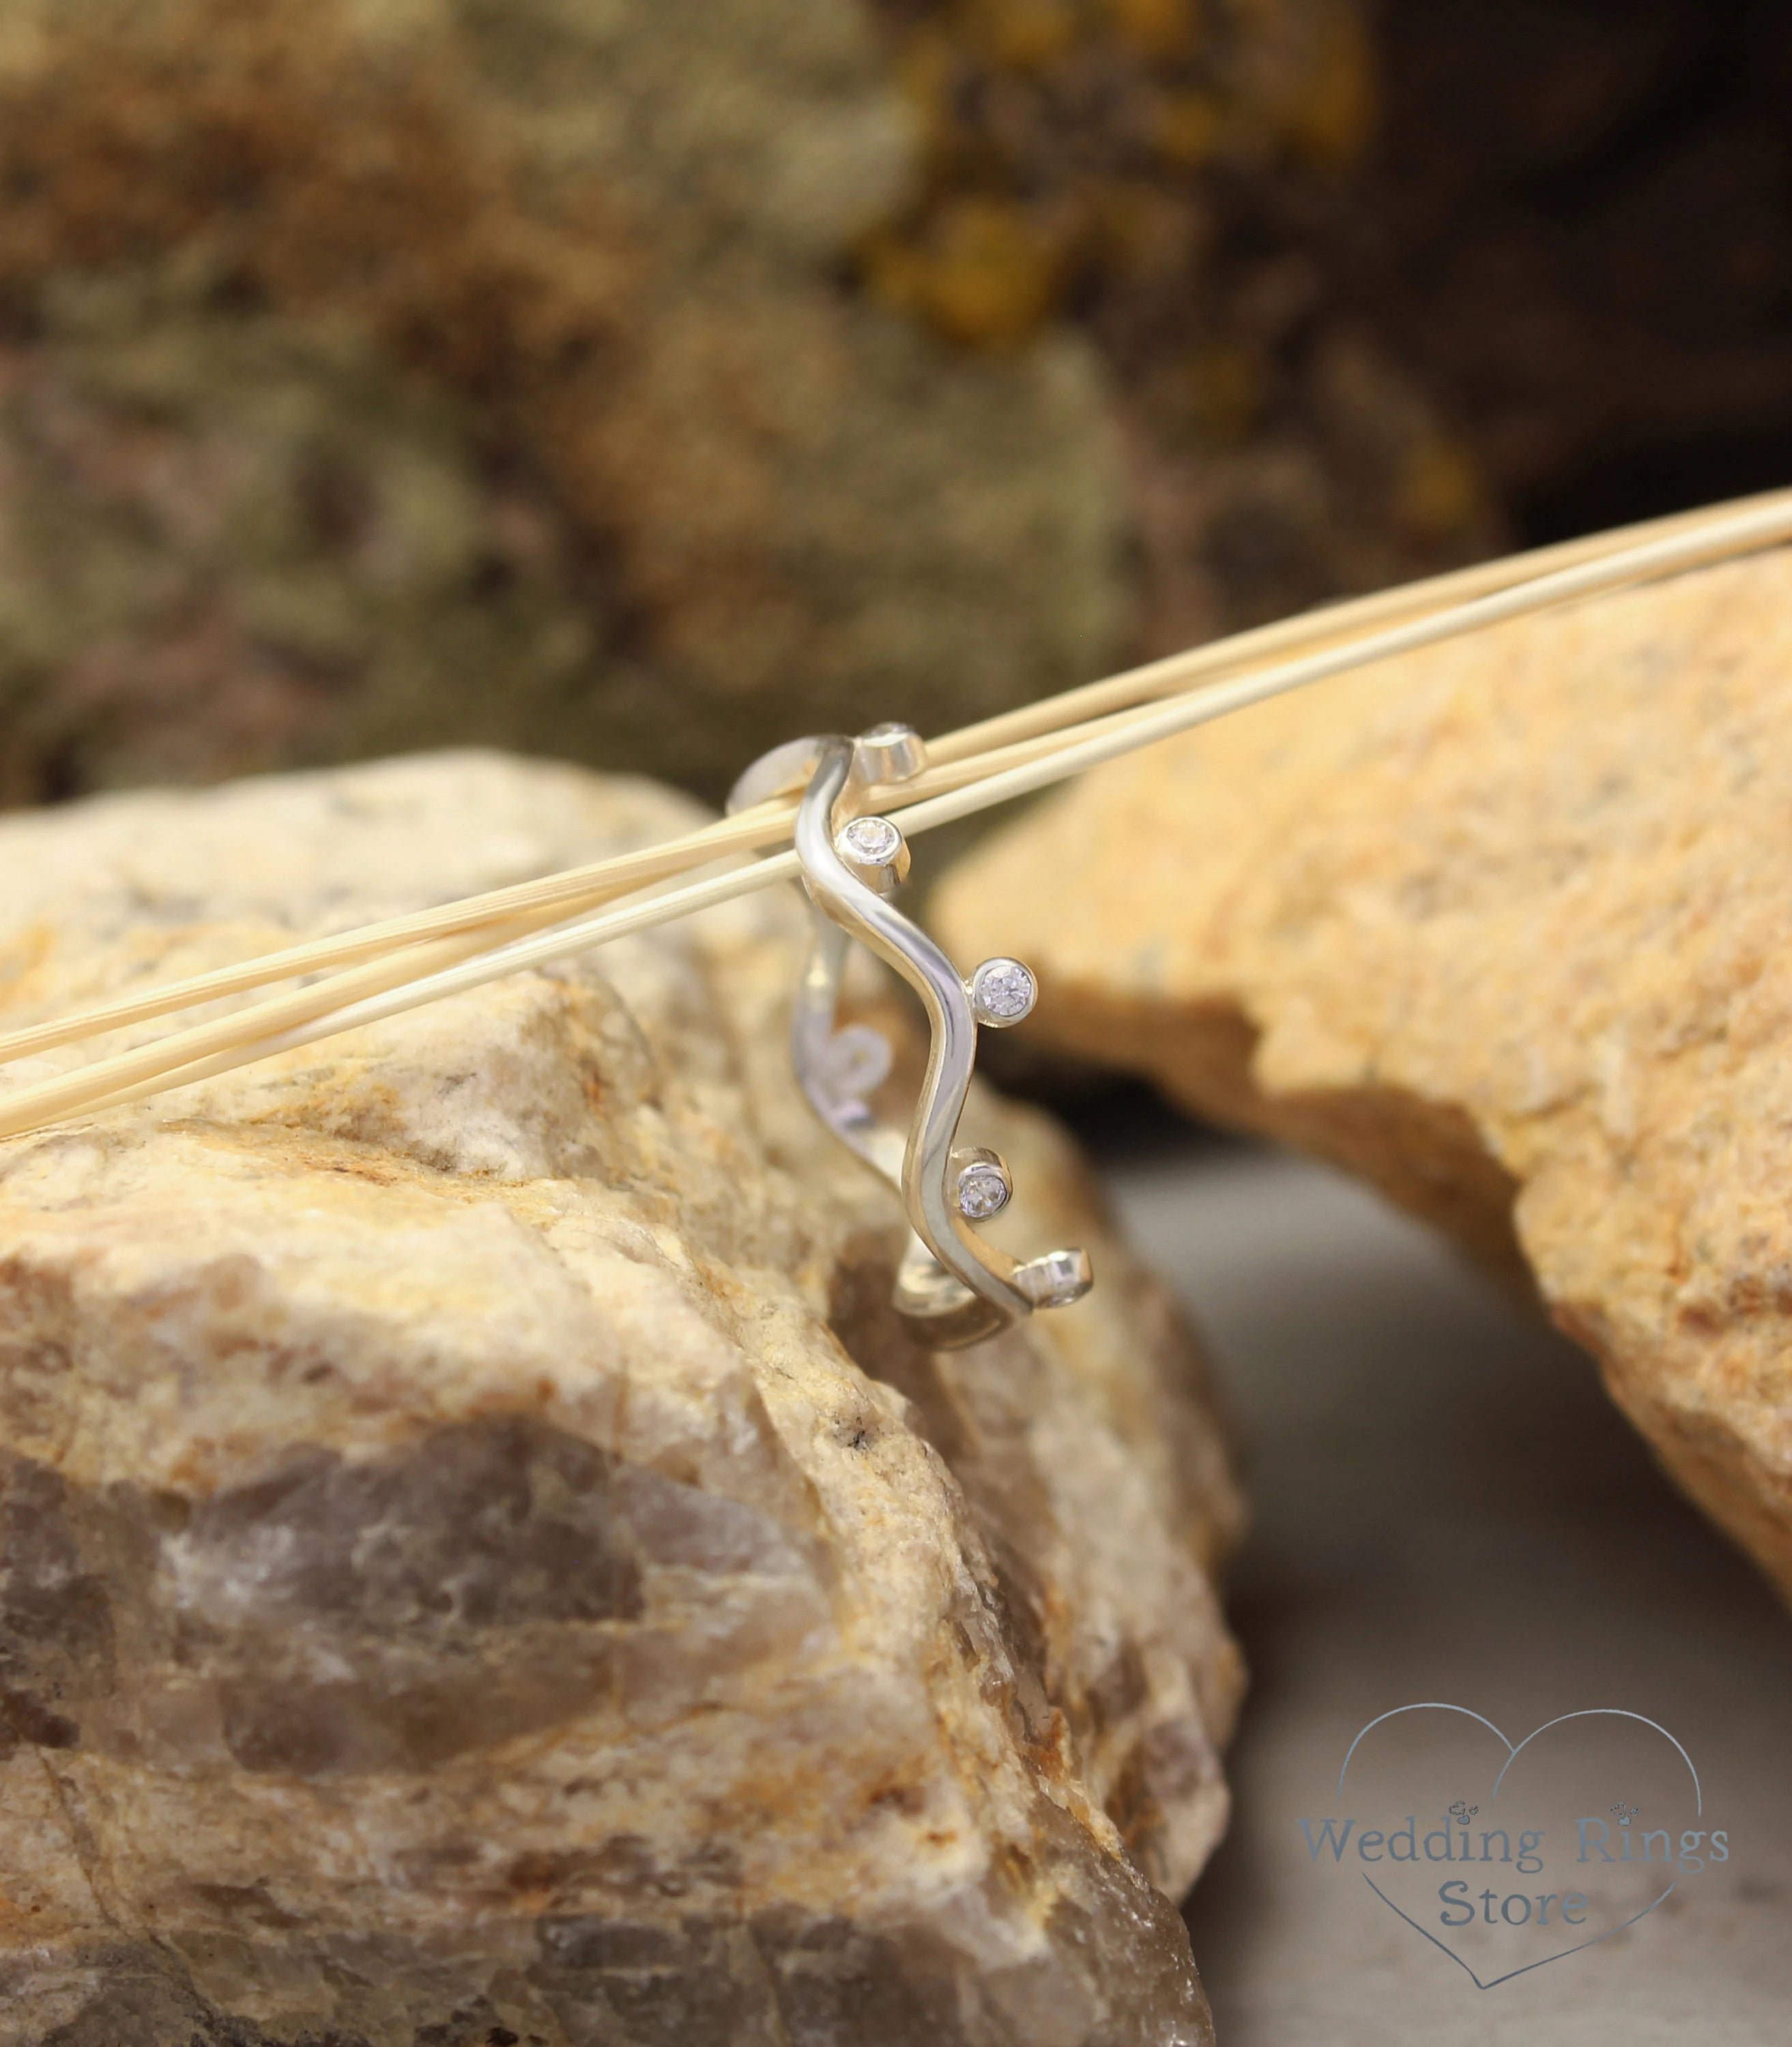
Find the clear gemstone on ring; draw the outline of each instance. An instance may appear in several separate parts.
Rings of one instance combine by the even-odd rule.
[[[881,816],[869,815],[853,819],[841,830],[835,844],[842,857],[864,866],[886,867],[895,861],[903,846],[900,834],[894,824]]]
[[[956,1184],[957,1204],[961,1213],[971,1221],[982,1220],[997,1213],[1007,1205],[1012,1192],[1007,1175],[998,1164],[981,1159],[966,1166],[958,1174]]]
[[[1019,961],[1004,957],[984,962],[973,973],[968,987],[974,1013],[980,1023],[999,1027],[1020,1022],[1029,1013],[1036,1001],[1037,986],[1031,972]]]
[[[1061,1249],[1043,1254],[1016,1269],[1015,1283],[1038,1307],[1047,1308],[1066,1306],[1082,1298],[1090,1289],[1093,1277],[1086,1253],[1078,1249]]]

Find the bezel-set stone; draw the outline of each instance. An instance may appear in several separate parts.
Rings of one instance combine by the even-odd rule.
[[[1092,1267],[1086,1252],[1077,1248],[1047,1252],[1015,1268],[1014,1283],[1036,1307],[1049,1308],[1070,1305],[1087,1293],[1093,1282]]]
[[[841,858],[859,866],[884,869],[895,865],[904,847],[900,831],[889,819],[873,814],[851,819],[838,833],[834,844]]]
[[[1032,1011],[1037,999],[1037,985],[1031,970],[1018,960],[999,956],[981,963],[966,984],[977,1022],[989,1027],[1006,1028],[1021,1021]]]
[[[999,1161],[979,1158],[961,1167],[957,1174],[954,1190],[959,1212],[970,1221],[982,1221],[995,1215],[1007,1205],[1013,1191],[1007,1171]]]
[[[862,781],[870,784],[893,784],[911,780],[926,766],[926,745],[913,727],[898,722],[884,722],[871,728],[855,741],[855,772]]]

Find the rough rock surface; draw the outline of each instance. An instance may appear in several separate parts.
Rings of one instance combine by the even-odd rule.
[[[858,0],[17,0],[0,26],[0,801],[331,760],[445,741],[497,743],[659,772],[718,794],[761,748],[794,733],[903,717],[935,729],[1086,677],[1112,656],[1127,607],[1117,449],[1089,351],[1062,334],[997,359],[972,360],[849,288],[851,250],[907,188],[917,147]]]
[[[152,1103],[0,1147],[0,2037],[4,2047],[1192,2047],[1211,2030],[1174,1903],[1223,1824],[1217,1760],[1240,1682],[1209,1577],[1237,1511],[1193,1352],[1161,1291],[1101,1229],[1062,1140],[1039,1117],[981,1099],[977,1120],[1016,1163],[1013,1225],[1027,1242],[1092,1239],[1103,1284],[1063,1318],[952,1357],[908,1347],[887,1310],[892,1204],[807,1119],[780,1051],[800,911],[783,892]],[[571,769],[461,753],[177,795],[124,796],[0,823],[2,1016],[17,1023],[119,985],[661,835],[692,815],[683,799]]]
[[[1597,1356],[1610,1391],[1682,1485],[1792,1592],[1792,1220],[1784,1150],[1792,1109],[1792,553],[1779,551],[1488,633],[1267,706],[1108,768],[975,853],[942,887],[939,927],[962,954],[999,940],[1039,968],[1055,995],[1038,1027],[1064,1047],[1149,1074],[1201,1112],[1302,1144],[1357,1171],[1509,1272],[1529,1271],[1555,1318]]]
[[[1370,253],[1394,205],[1364,181],[1378,133],[1383,6],[1356,0],[873,0],[890,26],[899,74],[921,119],[923,174],[866,248],[872,292],[970,345],[1001,349],[1061,318],[1087,335],[1105,366],[1125,455],[1140,571],[1142,643],[1163,652],[1351,588],[1375,588],[1474,553],[1498,551],[1500,522],[1473,458],[1415,373],[1404,329],[1379,304]]]

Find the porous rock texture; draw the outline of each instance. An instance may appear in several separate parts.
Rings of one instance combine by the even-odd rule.
[[[1209,1577],[1238,1511],[1193,1350],[1158,1287],[1102,1229],[1064,1140],[1037,1116],[979,1099],[975,1127],[1013,1160],[1022,1241],[1092,1240],[1101,1284],[1074,1311],[950,1357],[911,1347],[888,1310],[894,1204],[811,1122],[787,1074],[782,1031],[803,920],[791,892],[758,897],[167,1097],[0,1147],[0,2041],[7,2047],[1189,2047],[1211,2033],[1175,1905],[1224,1820],[1217,1760],[1240,1681]],[[693,806],[652,786],[488,755],[450,754],[181,795],[123,795],[0,823],[6,1023],[48,1015],[126,985],[641,842],[691,822]]]
[[[970,954],[997,938],[1037,967],[1054,995],[1038,1032],[1086,1056],[1138,1069],[1199,1112],[1301,1145],[1352,1168],[1511,1275],[1530,1276],[1554,1318],[1597,1356],[1610,1391],[1681,1485],[1792,1594],[1792,1216],[1785,1155],[1792,1110],[1792,554],[1781,551],[1488,632],[1269,704],[1110,767],[984,847],[947,878],[935,907],[948,943]]]

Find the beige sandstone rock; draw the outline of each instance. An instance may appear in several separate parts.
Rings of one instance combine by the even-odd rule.
[[[1175,1898],[1223,1823],[1218,1763],[1239,1681],[1208,1577],[1237,1511],[1191,1349],[1159,1287],[1101,1232],[1063,1140],[1037,1117],[981,1101],[977,1117],[1016,1163],[1014,1226],[1028,1242],[1092,1237],[1104,1283],[1088,1304],[977,1351],[935,1358],[906,1346],[885,1306],[892,1205],[809,1120],[786,1076],[780,1035],[801,912],[783,891],[151,1104],[0,1147],[0,2041],[7,2047],[1184,2047],[1211,2036]],[[130,796],[0,822],[5,1021],[48,1014],[112,988],[662,836],[693,811],[655,787],[488,756],[451,755],[183,796]]]
[[[1531,1273],[1555,1319],[1597,1356],[1609,1389],[1682,1486],[1792,1591],[1792,554],[1778,552],[1479,636],[1267,706],[1105,769],[981,850],[949,878],[935,906],[940,931],[959,950],[1013,950],[1042,973],[1041,1037],[1151,1076],[1202,1112],[1302,1145],[1356,1170],[1508,1271]]]

